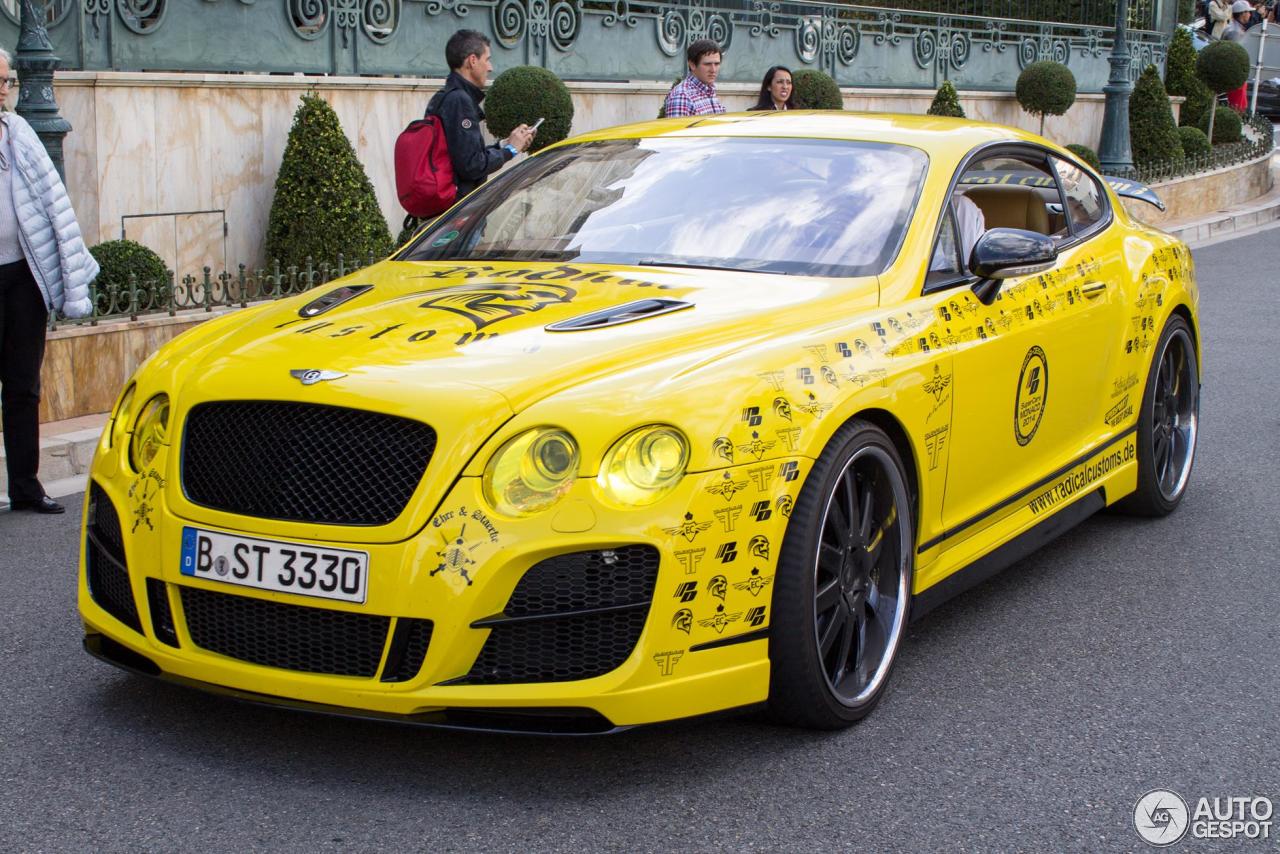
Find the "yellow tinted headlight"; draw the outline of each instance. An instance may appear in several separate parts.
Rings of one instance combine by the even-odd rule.
[[[131,422],[136,385],[131,384],[121,397],[112,416],[112,420],[108,428],[108,447],[116,447],[122,444]]]
[[[545,509],[560,499],[571,487],[577,476],[579,460],[578,446],[570,434],[562,430],[544,427],[530,430],[507,442],[493,457],[485,471],[483,485],[486,498],[499,513],[515,516],[528,515]]]
[[[134,429],[129,448],[130,463],[134,470],[140,472],[153,461],[162,446],[167,444],[167,433],[169,414],[169,397],[162,393],[150,399],[143,408]]]
[[[622,438],[606,453],[597,479],[600,486],[610,498],[620,503],[630,505],[645,505],[654,503],[676,486],[684,475],[689,461],[689,443],[683,434],[673,427],[662,425],[650,425],[633,431]]]

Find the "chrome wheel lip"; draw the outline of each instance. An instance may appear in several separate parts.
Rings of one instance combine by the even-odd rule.
[[[1166,340],[1155,361],[1157,375],[1154,379],[1152,399],[1151,437],[1155,483],[1163,499],[1169,502],[1177,500],[1185,490],[1192,467],[1198,437],[1198,372],[1195,367],[1195,349],[1186,330],[1179,328]],[[1156,419],[1156,397],[1160,395],[1167,354],[1176,341],[1181,351],[1181,366],[1176,368],[1178,389],[1174,394],[1175,407],[1172,413],[1166,412],[1164,419]],[[1168,440],[1171,444],[1170,455],[1181,452],[1181,459],[1176,461],[1177,474],[1170,485],[1165,482],[1170,479],[1163,476],[1154,457],[1159,433],[1168,426]],[[1169,459],[1168,467],[1175,466],[1175,459]]]
[[[910,596],[908,567],[911,557],[910,526],[902,521],[911,518],[905,483],[894,460],[885,450],[873,445],[860,448],[845,464],[834,482],[837,489],[855,464],[867,456],[874,457],[883,470],[891,477],[891,488],[898,519],[896,526],[898,536],[897,587],[892,626],[884,644],[877,668],[862,689],[852,697],[843,694],[833,682],[821,657],[821,643],[818,632],[817,591],[821,543],[833,502],[836,498],[836,488],[827,497],[818,526],[818,547],[815,551],[812,567],[814,587],[810,624],[812,628],[814,648],[820,658],[819,667],[832,696],[845,706],[856,707],[868,701],[881,688],[893,664],[905,627],[905,618]]]

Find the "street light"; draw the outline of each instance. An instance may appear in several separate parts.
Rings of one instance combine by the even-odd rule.
[[[1103,89],[1105,96],[1105,108],[1099,154],[1099,158],[1105,174],[1129,178],[1134,172],[1130,140],[1129,111],[1129,98],[1133,88],[1130,78],[1130,59],[1126,36],[1128,0],[1117,0],[1115,35],[1112,50],[1108,59],[1111,69],[1108,82]]]
[[[63,159],[63,137],[72,129],[70,124],[59,115],[53,88],[54,72],[61,61],[53,52],[44,23],[46,0],[21,0],[20,17],[20,36],[16,50],[14,66],[20,80],[20,86],[17,112],[32,126],[44,145],[60,177],[65,178]]]

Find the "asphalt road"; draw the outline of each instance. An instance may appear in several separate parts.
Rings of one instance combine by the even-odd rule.
[[[1256,795],[1280,799],[1280,736],[1276,700],[1280,677],[1280,536],[1275,485],[1280,479],[1276,284],[1280,247],[1280,228],[1197,251],[1206,353],[1200,450],[1187,499],[1175,516],[1156,522],[1101,516],[914,625],[888,698],[867,722],[836,735],[796,732],[751,719],[705,721],[642,730],[607,739],[555,740],[442,733],[254,708],[131,677],[84,655],[73,596],[78,509],[62,519],[0,514],[0,649],[0,850],[662,850],[1079,851],[1146,850],[1130,824],[1134,803],[1147,790],[1167,786],[1186,797]],[[1261,850],[1277,846],[1269,843],[1182,842],[1182,851]]]

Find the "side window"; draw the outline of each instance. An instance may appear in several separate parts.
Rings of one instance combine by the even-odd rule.
[[[1060,179],[1066,201],[1066,212],[1071,222],[1073,233],[1078,234],[1087,231],[1104,218],[1107,212],[1105,195],[1093,177],[1069,162],[1056,158],[1052,158],[1055,169]]]
[[[949,203],[944,214],[936,243],[934,254],[930,264],[927,280],[928,284],[947,280],[961,273],[962,267],[958,252],[955,220],[952,207]]]
[[[974,162],[967,167],[957,186],[957,201],[960,193],[978,209],[973,216],[966,218],[963,211],[959,211],[962,243],[966,234],[966,220],[971,219],[978,223],[977,233],[971,236],[974,241],[984,231],[993,228],[1016,228],[1054,236],[1068,233],[1066,221],[1058,209],[1061,205],[1056,178],[1050,171],[1043,157],[1029,153],[1025,159],[1007,154],[990,156]]]

